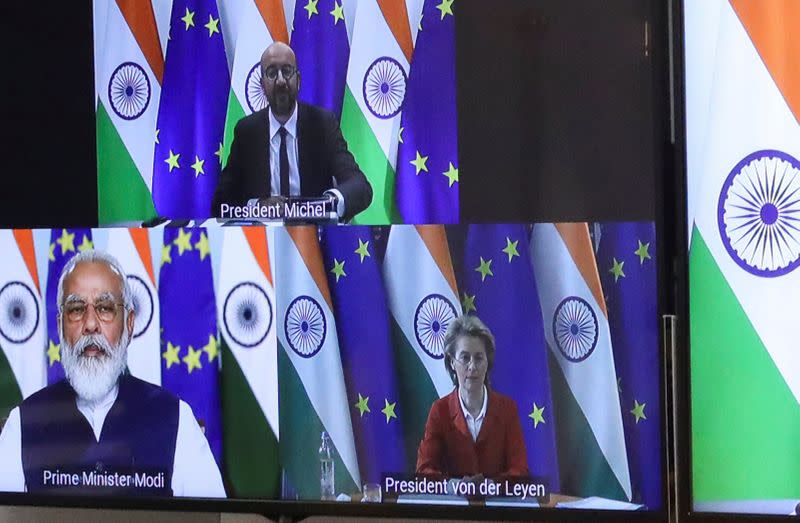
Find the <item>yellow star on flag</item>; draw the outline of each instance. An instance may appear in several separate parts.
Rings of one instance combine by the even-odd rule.
[[[404,127],[401,126],[399,129],[398,136],[399,143],[404,143],[403,140],[403,135]]]
[[[334,3],[335,7],[330,13],[334,18],[334,25],[336,25],[340,20],[344,21],[344,17],[343,6],[335,1]]]
[[[171,249],[172,245],[171,244],[167,244],[162,247],[162,252],[161,261],[162,265],[166,263],[170,263],[172,262],[171,255]]]
[[[205,232],[201,232],[199,241],[194,244],[194,247],[199,251],[201,260],[202,262],[206,256],[210,254],[210,246]]]
[[[502,251],[508,255],[508,262],[510,263],[515,256],[519,257],[520,256],[517,249],[518,244],[519,240],[511,242],[510,238],[506,237],[507,245]]]
[[[471,310],[477,312],[475,304],[475,300],[476,296],[471,294],[471,296],[464,292],[462,302],[462,306],[464,314],[468,314]]]
[[[441,21],[446,17],[444,16],[449,15],[453,16],[452,5],[454,0],[442,0],[442,2],[435,7],[440,10],[441,14]]]
[[[178,237],[172,242],[178,247],[179,255],[182,255],[185,251],[192,250],[191,237],[191,232],[187,232],[182,228],[180,227]]]
[[[206,353],[209,362],[213,362],[213,361],[219,354],[219,350],[216,339],[213,335],[209,335],[209,339],[208,343],[201,350]]]
[[[427,169],[426,163],[429,157],[427,156],[421,156],[420,152],[417,149],[416,154],[416,159],[409,162],[415,166],[416,172],[416,176],[422,171],[428,172],[428,167]]]
[[[637,240],[638,244],[638,248],[634,252],[640,259],[640,266],[644,261],[646,259],[651,259],[649,252],[649,247],[650,243],[643,243],[639,240]]]
[[[81,244],[78,247],[78,251],[83,252],[94,249],[93,248],[93,243],[90,239],[89,241],[88,235],[83,235]]]
[[[55,261],[55,256],[54,254],[56,245],[54,244],[56,243],[51,243],[49,246],[48,260],[52,262],[53,261]]]
[[[371,412],[368,406],[369,397],[363,397],[359,392],[358,397],[358,402],[354,405],[359,411],[360,417],[364,417],[363,416],[366,411],[367,413]]]
[[[634,408],[630,412],[635,418],[635,422],[638,423],[642,419],[646,420],[647,419],[644,412],[645,407],[646,403],[639,404],[637,400],[634,400]]]
[[[543,414],[544,407],[538,407],[534,401],[532,412],[527,416],[532,419],[534,424],[534,428],[538,428],[537,427],[539,423],[545,423],[544,419]]]
[[[221,166],[223,162],[224,150],[224,146],[222,142],[220,142],[218,150],[214,153],[219,159],[220,164]]]
[[[620,277],[625,277],[625,272],[624,274],[623,268],[625,261],[618,262],[615,257],[613,259],[613,266],[609,271],[614,275],[614,279],[615,283],[617,282]]]
[[[448,187],[452,187],[454,183],[458,182],[458,170],[453,166],[453,162],[447,162],[451,165],[446,171],[442,173],[449,181],[447,185]]]
[[[422,31],[422,20],[424,16],[424,13],[420,15],[420,18],[418,22],[418,31]]]
[[[381,411],[386,417],[386,423],[388,424],[391,418],[397,418],[397,417],[394,411],[396,406],[397,402],[391,403],[388,402],[388,399],[385,399],[385,406]]]
[[[74,243],[75,233],[69,233],[66,229],[62,229],[62,233],[60,238],[56,239],[56,241],[61,247],[61,254],[64,255],[67,251],[75,252],[75,248]]]
[[[61,362],[60,353],[60,345],[55,344],[52,340],[49,340],[48,348],[46,353],[48,357],[49,362],[49,366],[53,366],[56,361]]]
[[[190,375],[194,369],[202,369],[202,365],[200,359],[200,357],[203,351],[201,350],[196,350],[190,345],[188,348],[188,354],[181,359],[187,365],[187,371]]]
[[[180,19],[185,23],[185,30],[189,31],[188,30],[190,26],[192,27],[195,25],[193,20],[194,16],[194,12],[189,11],[188,6],[185,11],[185,15]]]
[[[156,129],[155,136],[155,142],[156,144],[160,144],[160,143],[159,139],[160,129]]]
[[[172,364],[180,364],[180,360],[179,356],[180,348],[179,346],[174,346],[168,341],[166,350],[162,353],[162,357],[165,361],[167,369],[171,368]]]
[[[344,266],[345,262],[344,260],[340,262],[334,257],[334,266],[330,272],[334,274],[336,278],[336,282],[338,282],[340,277],[347,275],[344,270]]]
[[[195,161],[191,166],[191,167],[195,172],[195,177],[197,178],[201,174],[205,174],[204,172],[203,165],[205,160],[201,160],[196,154],[196,158]]]
[[[442,173],[446,177],[448,178],[449,182],[449,187],[452,187],[453,184],[459,181],[459,173],[458,169],[453,166],[452,162],[449,162],[449,166],[448,170]]]
[[[169,166],[169,172],[176,168],[180,168],[179,162],[180,154],[176,154],[170,149],[169,153],[169,157],[165,161]]]
[[[312,15],[317,14],[318,14],[317,6],[318,0],[308,0],[307,4],[303,7],[308,13],[308,19],[311,19]]]
[[[210,13],[209,18],[209,22],[203,26],[209,30],[209,38],[215,33],[220,33],[218,26],[219,22],[219,18],[215,19]]]
[[[368,249],[369,241],[364,242],[359,238],[358,240],[359,246],[354,252],[360,255],[360,261],[362,264],[365,257],[372,257]]]
[[[475,268],[475,271],[480,273],[482,278],[481,281],[483,282],[487,276],[493,276],[493,273],[491,269],[492,258],[486,261],[480,256],[480,263],[479,267]]]

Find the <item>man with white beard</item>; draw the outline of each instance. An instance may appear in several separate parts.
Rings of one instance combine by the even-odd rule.
[[[132,296],[123,270],[115,258],[102,251],[92,250],[78,254],[67,263],[60,277],[57,295],[61,356],[66,378],[31,395],[12,411],[0,435],[0,491],[51,493],[225,497],[220,472],[204,435],[188,405],[164,389],[133,377],[126,372],[126,352],[135,324]]]

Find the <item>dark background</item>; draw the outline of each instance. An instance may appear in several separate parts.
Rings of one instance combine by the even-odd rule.
[[[667,2],[660,0],[493,0],[491,10],[483,2],[460,2],[457,19],[457,56],[461,222],[655,220],[657,188],[664,176],[669,143],[668,32]]]

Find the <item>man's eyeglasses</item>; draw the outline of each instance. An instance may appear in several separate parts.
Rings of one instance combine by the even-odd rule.
[[[455,356],[455,361],[464,367],[468,367],[473,362],[475,367],[481,367],[487,363],[487,357],[482,353],[477,353],[473,355],[469,353],[463,352]]]
[[[83,301],[78,300],[67,303],[61,307],[62,314],[71,322],[79,322],[85,320],[89,307],[93,308],[99,320],[105,323],[111,323],[116,319],[118,309],[124,306],[123,304],[112,300],[99,300],[93,304],[87,303]]]
[[[297,72],[297,68],[291,65],[286,64],[280,67],[275,66],[271,66],[267,67],[264,73],[265,78],[273,83],[277,79],[279,71],[282,76],[283,76],[284,80],[288,81],[292,79]]]

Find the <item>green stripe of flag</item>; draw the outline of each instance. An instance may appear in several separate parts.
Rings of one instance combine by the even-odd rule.
[[[156,216],[151,194],[102,103],[98,103],[96,120],[97,131],[98,207],[99,224],[107,224],[132,221],[146,221]]]
[[[14,373],[2,348],[0,348],[0,429],[1,431],[3,422],[8,416],[10,411],[22,401],[22,395]]]
[[[800,448],[797,437],[800,432],[800,407],[713,258],[701,234],[694,229],[690,256],[691,365],[693,492],[696,501],[747,499],[780,499],[800,497]]]
[[[403,416],[403,436],[406,455],[409,461],[408,470],[415,470],[418,447],[423,437],[428,414],[433,403],[439,397],[427,371],[402,331],[396,320],[391,318],[391,332],[394,350],[394,357],[397,367],[397,375],[403,378],[398,380],[398,391],[401,401]]]
[[[342,132],[348,144],[349,149],[361,169],[371,184],[373,191],[373,200],[369,207],[357,216],[354,222],[373,225],[395,223],[403,223],[395,202],[395,171],[386,157],[367,120],[361,111],[348,86],[345,90],[341,122]]]
[[[250,498],[278,498],[280,493],[279,458],[278,441],[252,392],[235,356],[223,338],[221,343],[222,355],[222,392],[224,459],[228,492],[232,496]]]
[[[280,460],[288,480],[300,499],[320,500],[320,466],[318,452],[321,441],[321,434],[325,429],[309,399],[304,386],[292,363],[287,356],[285,348],[278,342],[279,397],[281,398],[280,425]],[[334,454],[335,492],[352,494],[361,490],[354,482],[341,458],[340,452],[337,448]],[[347,405],[342,405],[342,409],[347,410]]]

